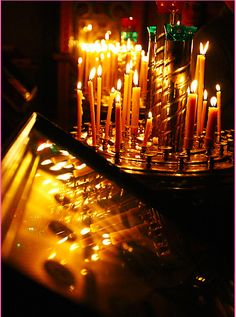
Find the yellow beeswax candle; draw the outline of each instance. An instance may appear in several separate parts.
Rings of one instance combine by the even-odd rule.
[[[96,120],[96,128],[97,138],[99,137],[100,131],[100,122],[101,106],[101,102],[102,84],[102,69],[101,65],[98,66],[97,75],[97,103]]]
[[[198,81],[194,80],[191,85],[191,90],[189,94],[188,95],[186,109],[185,128],[184,144],[184,148],[187,149],[191,149],[193,144],[194,127],[195,107],[196,109],[197,100],[197,96],[196,92],[197,86],[197,82]]]
[[[108,140],[109,134],[109,129],[111,121],[112,108],[114,99],[115,97],[115,91],[114,86],[111,90],[109,97],[108,104],[108,108],[106,121],[105,130],[105,135],[104,139],[107,140]]]
[[[220,138],[221,134],[221,94],[220,85],[218,84],[216,85],[216,89],[217,93],[216,91],[217,105],[218,110],[217,125],[217,131]]]
[[[208,117],[206,130],[205,143],[206,148],[212,147],[213,145],[217,123],[218,109],[216,106],[217,102],[217,98],[215,97],[216,96],[212,97],[210,101],[211,105],[208,110]]]
[[[120,96],[119,93],[116,97],[116,101],[115,116],[115,132],[116,130],[115,137],[115,152],[118,153],[120,152],[121,140],[121,109]]]
[[[138,74],[137,70],[135,70],[134,75],[134,83],[135,87],[132,88],[132,104],[131,119],[132,133],[136,135],[138,132],[139,111],[140,107],[140,88],[138,85]]]
[[[93,81],[92,81],[95,75],[97,69],[93,68],[90,73],[88,84],[88,95],[90,106],[90,116],[91,120],[92,136],[92,145],[95,146],[96,146],[96,130],[95,119],[94,102],[94,96]]]
[[[81,138],[82,119],[83,112],[82,105],[82,100],[83,96],[81,88],[81,82],[78,82],[77,87],[77,139],[80,140]]]
[[[148,114],[148,118],[147,118],[145,130],[143,142],[142,146],[145,147],[147,146],[147,142],[152,130],[152,114],[150,111]]]

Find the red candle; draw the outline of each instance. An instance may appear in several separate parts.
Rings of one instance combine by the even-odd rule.
[[[193,144],[194,127],[194,123],[195,111],[197,100],[196,87],[197,89],[197,82],[198,81],[194,80],[191,85],[191,91],[188,95],[186,110],[185,127],[184,147],[186,149],[191,149]]]
[[[90,73],[88,84],[88,95],[90,106],[90,115],[91,119],[92,137],[92,145],[95,146],[96,146],[96,130],[95,119],[94,102],[94,92],[92,79],[94,78],[96,72],[95,68],[93,68]]]
[[[147,142],[152,130],[152,114],[153,113],[149,112],[148,117],[146,123],[144,138],[142,146],[145,147],[147,146]]]
[[[205,146],[208,147],[212,147],[213,145],[214,138],[217,125],[218,108],[216,106],[217,102],[217,98],[216,97],[212,97],[210,101],[211,105],[208,110],[208,117],[206,131],[205,142]]]

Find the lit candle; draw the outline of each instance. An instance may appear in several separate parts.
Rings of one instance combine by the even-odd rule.
[[[116,104],[115,121],[116,132],[115,137],[115,152],[118,153],[120,152],[121,138],[121,108],[120,97],[119,93],[116,97]]]
[[[197,96],[196,92],[197,86],[197,82],[195,79],[191,84],[191,90],[189,94],[188,95],[186,109],[185,128],[184,147],[186,149],[191,149],[193,144],[194,127],[195,107],[196,109],[197,100]]]
[[[131,70],[132,66],[132,63],[130,63],[128,68],[127,71],[129,75],[128,93],[127,104],[127,117],[126,119],[128,127],[130,124],[130,116],[131,100],[132,91],[133,75],[134,73],[132,69]]]
[[[204,96],[202,109],[201,124],[201,131],[203,131],[205,125],[205,121],[207,109],[207,92],[205,88],[204,92]]]
[[[122,82],[121,79],[118,79],[117,82],[117,93],[116,91],[117,95],[120,95],[120,99],[121,99],[121,95],[120,91],[122,86]]]
[[[205,46],[205,48],[201,42],[200,45],[200,53],[197,57],[198,60],[199,58],[198,67],[198,73],[196,74],[198,83],[198,87],[197,91],[198,95],[197,108],[197,135],[200,135],[201,133],[201,117],[203,101],[203,95],[204,83],[205,63],[205,55],[207,51],[209,44],[209,42],[207,42]]]
[[[108,108],[106,121],[105,130],[105,140],[108,140],[109,133],[109,129],[111,120],[112,109],[113,103],[115,96],[115,91],[114,86],[111,90],[108,102]]]
[[[91,119],[92,137],[92,145],[95,146],[96,146],[96,130],[95,119],[94,102],[94,94],[93,83],[92,81],[95,75],[97,69],[93,68],[90,73],[89,77],[88,86],[88,97],[90,105],[90,115]]]
[[[216,91],[217,105],[218,110],[217,125],[217,130],[219,138],[220,138],[221,134],[221,94],[220,85],[218,84],[216,85],[216,89],[217,93]]]
[[[138,73],[135,69],[133,81],[135,86],[135,87],[132,88],[132,107],[131,120],[132,132],[133,134],[137,134],[138,130],[139,112],[140,106],[140,87],[138,87]]]
[[[77,79],[78,77],[78,82],[81,82],[82,84],[83,78],[82,65],[83,61],[82,57],[79,57],[78,60],[78,74]]]
[[[102,82],[102,69],[101,65],[98,66],[97,75],[97,104],[96,121],[96,128],[97,138],[99,137],[100,129],[100,122],[101,104],[101,100]]]
[[[216,97],[212,97],[210,101],[211,105],[208,110],[208,117],[206,131],[205,142],[205,146],[208,148],[213,146],[213,143],[216,129],[217,125],[218,109],[216,106],[217,102],[217,98]]]
[[[81,139],[81,135],[82,119],[83,112],[82,105],[82,100],[83,96],[81,88],[81,82],[78,82],[77,87],[77,139],[79,140]]]
[[[126,120],[127,116],[127,108],[128,96],[129,80],[129,75],[126,70],[126,74],[124,74],[124,87],[123,100],[122,117],[122,131],[126,130],[125,129]],[[127,65],[128,67],[128,64]]]
[[[152,114],[150,111],[148,114],[148,118],[147,118],[145,130],[143,142],[142,146],[145,147],[147,146],[147,142],[152,130]]]

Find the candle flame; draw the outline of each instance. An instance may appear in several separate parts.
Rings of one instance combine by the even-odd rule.
[[[217,99],[214,95],[210,100],[211,106],[215,107],[217,103]]]
[[[83,57],[79,57],[78,60],[78,64],[82,64],[83,59],[81,58]]]
[[[180,21],[178,20],[176,24],[179,25],[180,25]]]
[[[87,30],[90,31],[93,29],[92,24],[88,24],[87,26]]]
[[[150,110],[148,113],[148,118],[151,119],[152,119],[152,112]]]
[[[138,86],[138,74],[137,70],[134,71],[133,82],[135,86]]]
[[[103,66],[99,65],[97,70],[97,74],[100,78],[102,74],[102,67]]]
[[[133,61],[131,59],[129,65],[130,65],[130,69],[134,68],[133,67]]]
[[[209,45],[209,41],[207,41],[204,47],[201,41],[200,44],[200,53],[201,55],[205,55],[208,49]]]
[[[133,20],[133,17],[129,17],[129,20]]]
[[[130,70],[130,66],[127,62],[126,69],[126,74],[129,74]]]
[[[96,68],[94,67],[93,67],[90,72],[89,79],[90,80],[92,80],[95,76],[96,72]]]
[[[191,82],[191,87],[190,91],[193,93],[195,93],[197,89],[197,83],[198,85],[197,80],[193,80],[192,84]]]
[[[220,90],[220,85],[218,84],[217,83],[216,88],[217,92],[221,91]]]
[[[82,84],[80,81],[77,83],[77,89],[80,90],[81,90]]]
[[[115,88],[113,86],[111,89],[111,93],[114,93],[115,92]]]
[[[206,88],[204,91],[204,100],[207,100],[207,96],[208,94]]]
[[[122,86],[122,82],[121,79],[118,79],[117,84],[117,90],[120,91]]]
[[[105,40],[109,40],[109,39],[111,32],[110,30],[106,32],[105,36]]]
[[[120,103],[120,100],[121,98],[119,93],[117,93],[116,98],[116,103]]]

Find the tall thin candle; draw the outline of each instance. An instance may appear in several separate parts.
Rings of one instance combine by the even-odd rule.
[[[148,114],[148,118],[147,118],[145,130],[143,142],[142,146],[145,147],[147,146],[147,142],[152,130],[152,114],[150,111]]]
[[[212,97],[210,101],[211,105],[208,110],[208,117],[206,130],[205,143],[206,148],[212,147],[215,135],[217,124],[218,109],[216,106],[217,102],[217,98],[215,97],[216,96]]]
[[[207,51],[209,44],[209,42],[208,41],[204,47],[202,43],[200,43],[200,55],[198,55],[199,62],[198,77],[198,87],[197,91],[198,95],[197,108],[197,135],[200,135],[201,131],[201,117],[203,101],[203,94],[204,84],[205,64],[205,55]]]
[[[81,138],[82,119],[83,112],[82,105],[82,100],[83,96],[81,88],[81,82],[78,82],[77,87],[77,139],[80,140]]]
[[[188,94],[186,110],[185,127],[184,147],[186,149],[191,149],[193,144],[194,127],[195,107],[196,109],[197,100],[197,96],[196,92],[197,86],[197,82],[198,81],[194,80],[191,85],[191,90],[189,94]]]
[[[90,116],[91,120],[92,136],[92,145],[95,146],[96,146],[96,130],[95,119],[94,102],[94,96],[93,81],[92,81],[95,75],[97,69],[93,68],[90,73],[88,84],[88,95],[90,106]]]
[[[139,86],[138,88],[138,74],[137,70],[135,70],[134,75],[134,83],[135,87],[132,88],[132,115],[131,119],[132,133],[136,135],[138,132],[139,111],[140,107],[140,92],[141,90]]]
[[[216,85],[216,89],[217,93],[216,91],[217,103],[218,112],[217,123],[217,130],[219,138],[221,137],[221,94],[220,85],[218,84]]]
[[[108,140],[109,134],[109,129],[111,121],[112,108],[114,99],[115,97],[115,91],[114,86],[111,90],[108,102],[108,108],[106,121],[105,130],[105,135],[104,139],[107,140]]]
[[[207,110],[207,92],[208,91],[204,90],[204,96],[202,109],[201,122],[201,131],[203,131],[205,125],[205,121]]]
[[[116,103],[115,120],[116,133],[115,136],[115,152],[118,153],[120,152],[121,140],[121,108],[120,97],[119,93],[116,97]]]
[[[101,102],[102,83],[102,69],[101,65],[99,65],[97,71],[97,104],[96,121],[96,129],[97,137],[99,137],[100,131],[100,126]]]

